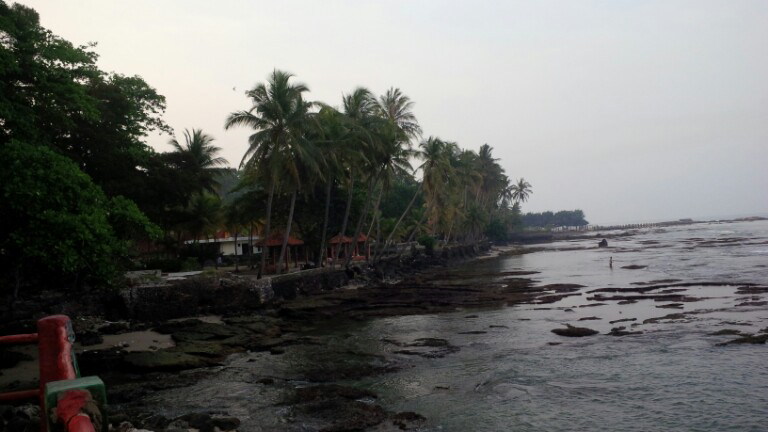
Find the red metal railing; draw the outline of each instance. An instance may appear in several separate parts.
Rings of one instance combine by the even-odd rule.
[[[39,388],[12,392],[0,393],[0,402],[16,401],[37,398],[39,399],[41,407],[45,407],[45,389],[47,384],[54,381],[73,380],[77,378],[79,374],[73,352],[72,345],[74,338],[70,319],[63,315],[55,315],[40,319],[37,323],[38,333],[0,336],[0,345],[37,343],[39,354]],[[64,425],[67,432],[96,432],[91,419],[81,411],[91,394],[84,390],[69,390],[59,397],[55,415],[58,423]],[[48,431],[48,413],[41,413],[41,430]]]

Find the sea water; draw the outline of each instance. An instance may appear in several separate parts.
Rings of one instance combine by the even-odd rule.
[[[370,362],[398,366],[394,371],[338,383],[372,390],[379,398],[375,401],[389,411],[414,411],[427,417],[423,430],[466,431],[768,431],[768,345],[717,345],[736,337],[709,335],[725,328],[753,334],[768,327],[768,308],[760,303],[768,294],[738,294],[739,284],[768,285],[768,221],[732,223],[711,223],[634,231],[625,236],[609,237],[609,248],[596,248],[599,238],[551,243],[535,253],[481,260],[452,270],[452,281],[458,275],[478,283],[503,282],[502,271],[537,271],[531,277],[541,284],[564,283],[584,285],[580,290],[552,304],[524,304],[496,309],[391,317],[325,327],[310,334],[321,345],[296,345],[277,357],[262,352],[232,355],[226,366],[212,372],[212,377],[187,388],[158,393],[152,398],[157,408],[170,414],[201,410],[219,410],[241,418],[243,430],[311,430],[322,425],[309,418],[296,417],[282,402],[291,387],[312,384],[294,380],[297,372],[311,367],[332,368],[361,355],[370,356]],[[683,302],[678,309],[658,308],[671,302],[646,300],[620,306],[617,301],[597,301],[589,291],[600,288],[628,288],[676,280],[694,285],[675,288],[694,301]],[[418,338],[442,338],[459,350],[433,359],[399,354],[393,342],[408,343]],[[550,332],[567,324],[592,328],[601,334],[583,338],[565,338]],[[605,334],[618,325],[641,333],[619,337]],[[257,378],[271,375],[284,386],[265,386]],[[682,318],[643,321],[683,312]],[[622,268],[630,265],[645,266],[639,269]]]

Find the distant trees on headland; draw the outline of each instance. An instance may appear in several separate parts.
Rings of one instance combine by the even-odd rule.
[[[522,222],[526,227],[535,228],[577,227],[582,227],[589,224],[582,210],[579,209],[570,211],[563,210],[555,213],[549,211],[538,213],[527,213],[522,216]]]

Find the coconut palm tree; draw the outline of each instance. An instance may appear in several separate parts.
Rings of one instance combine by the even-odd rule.
[[[304,139],[310,105],[302,96],[310,90],[304,84],[291,82],[292,74],[275,69],[266,82],[258,84],[245,94],[253,101],[250,110],[231,113],[225,122],[225,129],[237,126],[247,126],[256,131],[248,137],[249,145],[240,165],[259,172],[258,177],[266,181],[268,195],[264,239],[270,237],[272,204],[276,189],[284,178],[284,170],[288,170],[289,177],[293,180],[292,207],[295,203],[295,193],[300,185],[299,176],[299,165],[289,162],[296,155],[295,144]],[[265,273],[268,248],[263,248],[260,275]],[[287,228],[281,252],[282,257],[290,230]]]
[[[367,89],[358,86],[351,94],[343,96],[344,113],[348,119],[350,138],[353,144],[357,146],[361,156],[355,160],[356,164],[353,168],[358,176],[367,183],[367,192],[363,208],[359,216],[352,235],[356,242],[361,231],[362,225],[369,212],[375,186],[380,174],[377,163],[380,156],[381,138],[377,135],[381,129],[382,119],[376,115],[376,102],[371,92]],[[345,265],[349,265],[351,254],[346,258]],[[351,204],[351,193],[347,204]],[[341,248],[337,248],[337,259]],[[342,229],[342,235],[346,234]]]
[[[215,194],[219,185],[216,178],[224,169],[228,162],[225,158],[217,156],[221,148],[213,145],[214,138],[204,132],[200,129],[185,129],[183,133],[184,139],[184,144],[181,144],[176,138],[170,139],[169,144],[173,146],[181,168],[194,177],[197,191],[207,191]]]
[[[419,137],[421,134],[421,128],[412,110],[413,104],[409,97],[403,94],[399,88],[390,88],[385,94],[380,96],[376,104],[376,108],[379,116],[388,120],[396,126],[401,136],[400,139],[408,142],[412,139]]]
[[[323,227],[321,233],[321,238],[318,256],[318,265],[324,266],[326,255],[326,245],[332,187],[337,178],[344,177],[346,153],[349,148],[349,138],[346,120],[343,114],[330,106],[319,104],[321,108],[314,118],[313,126],[310,130],[310,138],[318,147],[323,157],[322,164],[322,169],[324,173],[325,189],[325,201]]]
[[[511,186],[511,198],[517,203],[526,202],[529,197],[532,193],[532,189],[531,184],[521,177],[515,184]]]
[[[193,195],[187,207],[188,219],[186,225],[196,244],[202,235],[207,235],[215,231],[218,226],[221,219],[221,202],[218,196],[207,192],[197,194]]]
[[[433,223],[437,223],[440,218],[440,214],[443,205],[446,201],[449,177],[453,174],[453,168],[451,164],[451,145],[436,137],[430,137],[426,140],[421,142],[419,146],[420,150],[417,151],[417,157],[423,161],[419,168],[422,170],[422,181],[425,194],[427,210],[427,218],[431,219]]]

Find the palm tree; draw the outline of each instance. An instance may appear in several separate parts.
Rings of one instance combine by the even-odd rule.
[[[427,210],[427,216],[433,223],[437,223],[440,218],[440,213],[446,200],[448,185],[448,181],[453,172],[453,168],[451,164],[451,147],[456,144],[447,143],[436,137],[431,137],[420,143],[417,155],[423,162],[419,167],[422,171],[422,181],[425,194]]]
[[[483,144],[480,148],[477,159],[477,170],[482,176],[482,181],[476,193],[476,202],[485,207],[491,204],[491,199],[494,191],[498,186],[499,177],[502,173],[503,169],[499,166],[497,158],[493,158],[492,154],[493,148],[487,144]]]
[[[291,158],[293,144],[303,139],[307,121],[307,116],[310,104],[303,99],[303,94],[309,90],[304,84],[289,82],[293,75],[284,71],[274,70],[265,83],[258,84],[245,94],[253,101],[250,110],[234,112],[226,119],[225,129],[237,126],[248,126],[256,131],[249,136],[249,147],[242,159],[241,166],[245,166],[258,172],[261,179],[266,180],[268,194],[264,240],[270,236],[272,204],[276,188],[279,184],[285,169],[290,169],[289,175],[295,179],[298,175],[298,166],[285,161]],[[265,272],[268,247],[262,251],[260,276]],[[284,246],[287,241],[289,229],[285,232]],[[295,189],[292,198],[292,208],[295,203]],[[299,182],[294,182],[293,188],[299,187]]]
[[[187,208],[187,212],[189,216],[186,224],[189,232],[197,243],[202,235],[207,235],[215,231],[219,224],[221,216],[221,202],[218,196],[210,193],[203,192],[195,195],[191,198]]]
[[[399,88],[390,88],[384,95],[380,96],[376,106],[379,116],[387,119],[396,126],[401,135],[401,139],[408,141],[421,135],[421,128],[415,116],[412,111],[413,103],[410,98],[403,94]]]
[[[197,191],[207,191],[212,193],[216,193],[216,189],[219,185],[216,179],[217,175],[223,171],[228,162],[225,158],[217,156],[221,148],[213,145],[214,138],[209,135],[204,133],[201,129],[192,129],[192,131],[184,129],[184,144],[181,144],[176,138],[170,139],[169,144],[173,146],[178,157],[181,168],[185,170],[193,176],[197,185]]]
[[[332,188],[336,178],[343,175],[344,169],[344,154],[347,142],[347,131],[344,116],[334,108],[323,105],[315,117],[314,127],[311,131],[313,139],[323,155],[323,169],[325,173],[325,197],[324,218],[318,257],[318,265],[325,266],[326,244]]]
[[[367,181],[368,186],[364,205],[352,234],[353,240],[357,241],[363,222],[369,211],[375,185],[379,177],[379,171],[376,165],[380,141],[377,134],[381,125],[381,118],[376,115],[376,102],[369,90],[358,86],[351,94],[343,96],[344,113],[348,119],[350,139],[353,144],[358,146],[361,157],[353,159],[354,166],[348,167],[356,174]],[[351,204],[352,192],[350,189],[347,212]],[[345,265],[349,265],[351,254],[346,258]],[[337,248],[336,260],[338,258],[341,248]],[[345,225],[340,234],[345,235]]]
[[[526,202],[532,192],[531,184],[521,177],[515,184],[511,186],[511,198],[517,203]]]

